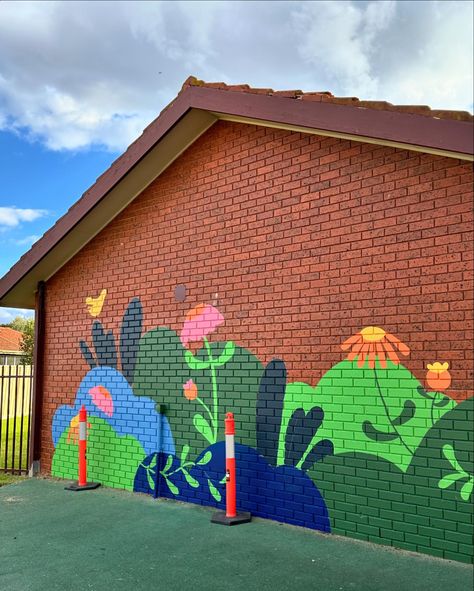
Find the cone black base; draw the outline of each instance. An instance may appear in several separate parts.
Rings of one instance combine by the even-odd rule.
[[[215,513],[212,517],[211,522],[213,523],[230,526],[239,524],[248,523],[251,521],[251,513],[245,512],[240,512],[234,517],[227,517],[225,511],[220,511]]]
[[[65,486],[65,490],[75,491],[88,490],[92,490],[97,488],[101,486],[101,484],[99,483],[93,482],[89,482],[84,485],[80,486],[78,483],[74,483],[66,487]]]

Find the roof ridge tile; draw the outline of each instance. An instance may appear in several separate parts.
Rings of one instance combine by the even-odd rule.
[[[393,111],[445,119],[449,119],[461,121],[470,121],[474,120],[473,115],[466,111],[432,109],[426,105],[395,105],[386,101],[360,99],[357,97],[342,97],[336,96],[328,91],[317,91],[305,92],[301,90],[275,90],[271,88],[256,88],[252,87],[247,84],[235,84],[229,85],[224,82],[206,82],[194,76],[189,76],[183,84],[180,93],[190,86],[237,92],[256,94],[262,94],[284,98],[289,98],[297,100],[305,100],[319,102],[331,102],[335,104],[359,107],[370,109]],[[174,99],[162,112],[171,106],[176,99]]]

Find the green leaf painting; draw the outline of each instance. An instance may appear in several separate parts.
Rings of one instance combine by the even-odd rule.
[[[135,474],[140,463],[146,454],[139,442],[132,436],[119,436],[105,420],[89,415],[88,421],[91,426],[88,431],[87,458],[88,480],[97,481],[106,486],[133,490]],[[69,429],[65,429],[56,447],[52,464],[52,476],[75,480],[77,479],[77,445],[67,442],[68,433]]]
[[[211,481],[210,479],[207,480],[208,484],[209,490],[214,499],[218,502],[221,501],[221,494],[220,492]]]
[[[189,485],[193,488],[199,488],[199,482],[187,471],[183,470],[183,473],[184,477]]]
[[[150,470],[146,470],[146,475],[148,483],[149,486],[151,490],[155,490],[155,482],[152,474]]]
[[[194,426],[199,433],[204,437],[209,444],[214,444],[213,437],[213,432],[211,427],[208,421],[200,414],[198,413],[193,416],[193,422]]]
[[[168,455],[165,465],[162,471],[165,473],[167,473],[171,467],[173,463],[173,457],[172,455]]]
[[[452,468],[456,472],[448,474],[441,479],[438,484],[438,487],[442,489],[448,488],[457,481],[463,479],[467,479],[467,480],[462,487],[460,493],[461,498],[465,501],[468,501],[472,492],[474,485],[474,475],[469,473],[465,470],[462,467],[457,460],[455,451],[452,445],[447,444],[443,446],[443,451],[444,455],[449,462]]]
[[[173,495],[179,495],[179,491],[178,487],[170,480],[171,479],[165,478],[165,481],[170,491]]]
[[[209,361],[205,360],[200,360],[193,356],[190,350],[185,350],[185,360],[190,369],[195,370],[202,370],[209,369],[210,365]]]
[[[145,334],[141,339],[135,368],[133,389],[136,396],[147,396],[164,405],[166,415],[172,430],[178,457],[184,445],[188,445],[190,457],[196,457],[214,440],[222,440],[224,436],[224,421],[226,412],[235,412],[236,428],[240,443],[254,447],[256,443],[255,426],[255,412],[258,389],[263,367],[254,355],[233,343],[208,343],[194,354],[184,348],[178,334],[168,328],[160,327]],[[184,395],[182,386],[191,379],[197,388],[197,399],[189,400]],[[214,421],[215,403],[217,398],[217,413]],[[205,411],[204,403],[210,411]]]
[[[225,365],[233,356],[235,352],[235,344],[231,341],[227,342],[226,343],[223,352],[220,354],[216,360],[216,365],[219,366]]]
[[[369,453],[391,461],[403,471],[407,469],[415,451],[426,433],[439,418],[457,405],[451,399],[442,407],[433,405],[432,400],[420,395],[418,390],[421,386],[417,379],[403,365],[395,365],[388,361],[386,369],[359,368],[356,363],[345,360],[332,367],[314,388],[303,382],[291,383],[287,385],[280,437],[278,457],[278,464],[284,463],[284,446],[286,430],[291,416],[296,409],[301,407],[307,412],[316,404],[324,410],[324,420],[310,446],[326,438],[334,443],[334,453],[354,452]]]
[[[209,451],[206,451],[202,458],[199,459],[196,464],[199,465],[205,465],[209,463],[211,461],[212,457],[212,452],[208,450]]]

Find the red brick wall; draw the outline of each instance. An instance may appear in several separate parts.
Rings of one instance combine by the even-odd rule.
[[[105,328],[117,330],[123,312],[132,296],[141,296],[146,329],[165,324],[178,331],[185,314],[195,303],[215,301],[227,320],[219,332],[252,351],[265,364],[275,356],[285,359],[291,380],[302,380],[314,385],[328,368],[344,356],[339,344],[366,325],[379,325],[411,346],[408,367],[422,382],[427,361],[449,361],[455,393],[461,398],[472,388],[473,368],[472,329],[473,313],[472,166],[462,161],[386,147],[224,122],[215,125],[47,283],[46,357],[42,469],[49,471],[53,451],[49,426],[58,404],[72,403],[78,386],[87,369],[77,343],[89,334],[90,319],[83,301],[107,287],[107,303],[101,316]],[[174,287],[184,282],[189,295],[183,304],[175,301]]]

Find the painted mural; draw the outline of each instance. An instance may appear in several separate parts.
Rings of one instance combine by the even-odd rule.
[[[89,418],[88,452],[90,479],[112,486],[221,508],[225,508],[224,415],[233,410],[236,420],[237,487],[239,508],[257,516],[466,561],[472,556],[474,465],[473,448],[474,398],[459,401],[450,393],[451,379],[448,362],[429,360],[424,386],[400,361],[409,359],[410,347],[380,327],[367,326],[341,343],[344,359],[329,369],[315,386],[302,382],[289,382],[284,360],[274,359],[265,366],[249,351],[234,343],[212,340],[217,327],[225,326],[225,318],[213,304],[200,304],[188,312],[178,333],[164,326],[143,333],[143,313],[139,298],[132,299],[124,313],[119,336],[105,330],[98,318],[106,301],[106,289],[95,298],[87,298],[86,308],[93,320],[90,338],[78,343],[89,369],[79,386],[73,406],[59,406],[53,419],[52,433],[55,449],[52,474],[73,480],[77,473],[77,428],[79,407],[86,405]]]

